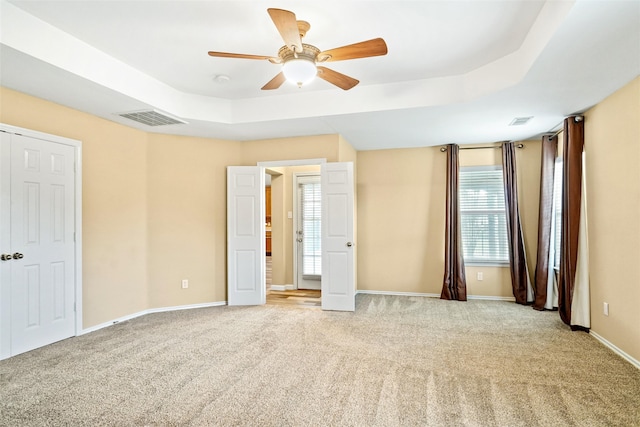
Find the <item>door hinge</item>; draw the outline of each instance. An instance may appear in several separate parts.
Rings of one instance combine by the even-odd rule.
[[[76,312],[76,302],[74,302],[73,309],[74,312]]]

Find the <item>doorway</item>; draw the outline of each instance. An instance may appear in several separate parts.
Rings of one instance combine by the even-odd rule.
[[[228,166],[227,172],[227,300],[229,305],[258,305],[266,303],[265,244],[265,168],[292,166],[292,161],[260,163],[256,166]],[[355,311],[355,264],[354,231],[354,190],[353,163],[327,163],[323,158],[314,162],[294,160],[293,165],[320,164],[322,212],[322,246],[321,305],[323,310]],[[276,275],[276,256],[279,252],[276,231],[277,223],[274,210],[276,205],[276,187],[272,180],[272,257],[274,282]],[[293,213],[287,209],[283,214],[283,230],[290,232],[289,242],[293,243],[292,227]],[[291,260],[292,249],[282,259]]]

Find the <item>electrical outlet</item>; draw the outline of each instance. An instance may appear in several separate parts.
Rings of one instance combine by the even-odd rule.
[[[477,272],[477,279],[478,281],[482,281],[483,279],[483,272]]]
[[[606,316],[610,315],[609,314],[609,304],[606,302],[604,302],[603,305],[603,314]]]
[[[188,279],[183,279],[182,282],[182,289],[186,289],[190,286],[189,285]]]

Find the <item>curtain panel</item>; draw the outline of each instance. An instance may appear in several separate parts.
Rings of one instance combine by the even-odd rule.
[[[458,189],[459,185],[459,146],[455,144],[448,144],[447,149],[446,205],[445,232],[445,257],[443,287],[441,294],[441,299],[467,301],[466,279],[463,254],[461,224],[460,217]]]
[[[534,299],[527,265],[523,234],[519,209],[517,185],[517,175],[514,144],[510,141],[502,144],[502,154],[505,204],[505,209],[509,247],[509,259],[513,293],[517,304],[526,304]]]
[[[568,117],[564,122],[563,167],[561,244],[560,265],[560,271],[558,283],[558,308],[560,316],[563,322],[575,329],[589,328],[588,285],[588,273],[584,269],[588,267],[584,257],[589,253],[586,247],[586,212],[583,197],[583,161],[584,139],[584,122],[581,117]],[[576,285],[580,285],[577,290],[580,296],[574,306],[574,293],[576,293]],[[573,322],[572,316],[573,312],[578,312],[579,322]],[[577,277],[579,259],[581,276]],[[587,298],[587,307],[584,306],[586,292]]]
[[[540,204],[539,206],[538,233],[537,255],[534,284],[534,301],[533,308],[537,310],[543,310],[547,304],[550,273],[553,274],[553,265],[550,265],[550,248],[552,233],[554,176],[555,161],[557,154],[557,145],[558,139],[557,135],[546,135],[542,137],[541,152]]]

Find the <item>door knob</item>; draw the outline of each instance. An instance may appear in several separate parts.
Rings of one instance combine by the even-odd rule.
[[[0,256],[0,260],[5,261],[13,259],[11,254],[1,254]]]
[[[348,247],[352,247],[353,245],[353,243],[351,242],[347,242],[346,245]]]
[[[24,255],[20,253],[17,252],[13,254],[13,259],[20,259],[24,258]]]

